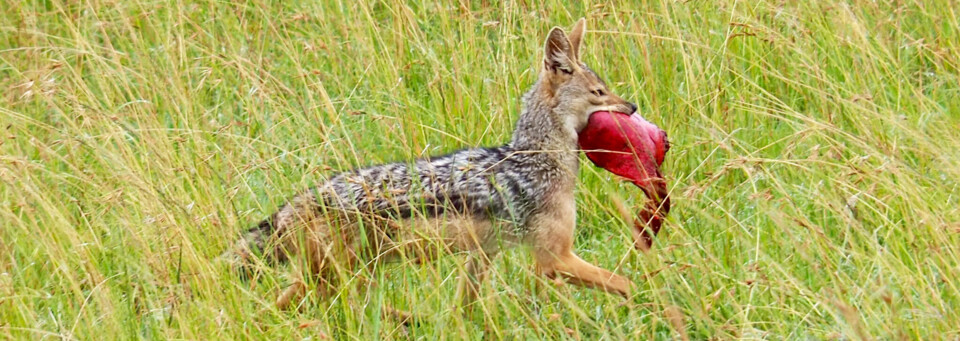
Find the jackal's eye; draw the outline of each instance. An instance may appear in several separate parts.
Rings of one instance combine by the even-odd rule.
[[[599,97],[604,95],[604,91],[601,89],[595,89],[597,90],[592,90],[591,93]]]

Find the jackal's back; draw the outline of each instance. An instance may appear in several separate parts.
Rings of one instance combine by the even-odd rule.
[[[468,215],[475,218],[505,221],[516,227],[512,232],[523,232],[518,230],[533,208],[540,190],[522,155],[508,145],[495,148],[480,148],[463,150],[447,155],[418,160],[411,163],[393,163],[363,168],[337,175],[313,190],[313,195],[327,208],[371,214],[396,219],[414,217],[436,217],[449,214]]]

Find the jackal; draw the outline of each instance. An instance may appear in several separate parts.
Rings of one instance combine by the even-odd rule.
[[[635,112],[636,106],[613,94],[599,77],[579,59],[586,23],[580,18],[568,36],[558,26],[552,29],[545,40],[543,63],[538,80],[522,97],[522,111],[510,141],[504,146],[461,150],[448,155],[361,168],[336,175],[319,185],[295,196],[268,218],[249,230],[233,252],[242,261],[248,262],[258,253],[268,260],[284,261],[298,252],[304,257],[311,278],[317,281],[321,294],[329,293],[366,266],[401,257],[424,259],[465,251],[469,254],[458,291],[463,301],[475,298],[477,286],[490,262],[504,245],[529,244],[540,273],[550,278],[562,277],[577,285],[600,289],[627,297],[632,286],[628,279],[583,261],[573,250],[576,209],[574,194],[578,170],[578,134],[586,125],[590,115],[596,111]],[[281,309],[304,293],[305,286],[302,282],[290,286],[276,301]]]

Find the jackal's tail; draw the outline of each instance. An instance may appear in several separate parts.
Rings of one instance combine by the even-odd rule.
[[[222,254],[219,258],[229,263],[243,275],[249,275],[261,261],[266,261],[270,265],[286,262],[288,259],[286,252],[275,243],[277,231],[274,214],[248,229],[238,241],[232,247]]]
[[[257,253],[264,253],[267,241],[275,233],[274,220],[274,216],[271,216],[261,221],[256,225],[248,229],[244,234],[242,238],[238,243],[245,247],[250,251]]]

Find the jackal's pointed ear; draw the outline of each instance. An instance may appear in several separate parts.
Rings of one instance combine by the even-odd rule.
[[[580,55],[580,48],[583,36],[586,29],[586,22],[585,18],[582,18],[577,21],[575,25],[569,36],[569,40],[571,44],[572,55],[575,60],[579,61]]]
[[[555,26],[549,33],[545,43],[544,52],[544,68],[549,71],[570,74],[573,72],[575,65],[575,57],[572,50],[570,42],[563,30]]]

